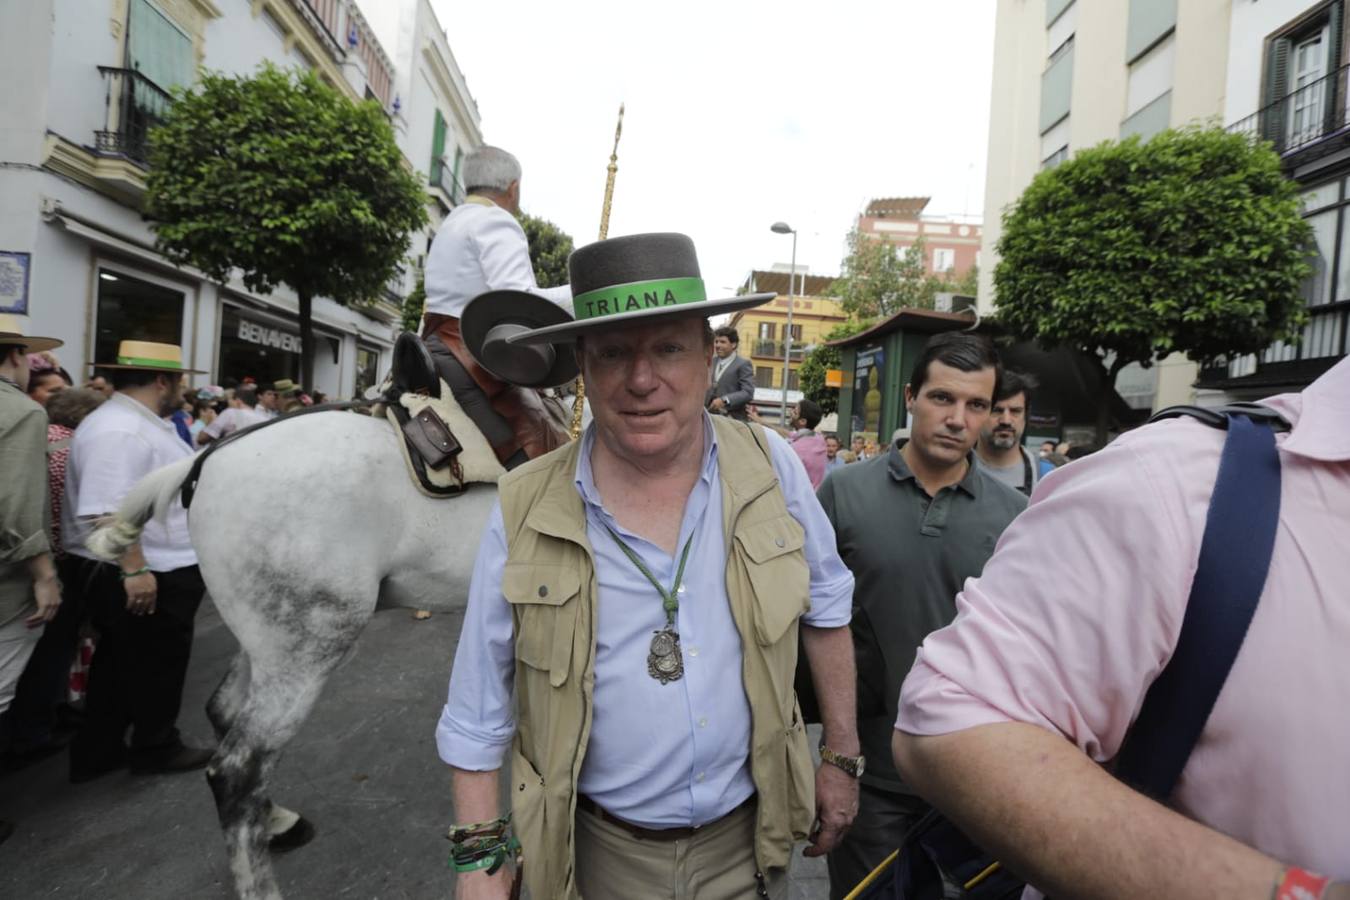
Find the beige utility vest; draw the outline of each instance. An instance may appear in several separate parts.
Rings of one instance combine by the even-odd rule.
[[[514,829],[523,847],[525,883],[534,899],[576,898],[574,829],[578,779],[591,729],[596,645],[596,581],[584,506],[574,483],[580,440],[509,472],[499,483],[508,554],[501,585],[514,617],[517,732],[513,744],[511,795]],[[758,801],[754,851],[760,870],[787,866],[793,842],[805,838],[814,818],[814,769],[793,688],[798,646],[798,619],[811,606],[803,527],[790,515],[772,467],[763,433],[726,417],[714,416],[727,548],[726,589],[743,652],[742,680],[751,711],[751,746],[747,748]]]

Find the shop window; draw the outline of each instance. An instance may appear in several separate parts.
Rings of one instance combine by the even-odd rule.
[[[366,390],[378,384],[379,373],[380,353],[378,349],[358,344],[357,353],[357,366],[355,390],[355,397],[359,398],[364,396]]]
[[[183,339],[185,293],[101,267],[98,271],[98,292],[94,357],[99,362],[111,361],[116,355],[121,340],[139,340],[180,345]]]
[[[268,321],[243,314],[236,307],[226,306],[223,311],[218,376],[224,386],[233,386],[249,378],[259,384],[286,378],[300,382],[301,350],[302,344],[297,330],[286,328]]]

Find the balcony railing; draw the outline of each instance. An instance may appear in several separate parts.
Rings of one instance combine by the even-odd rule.
[[[435,160],[432,164],[429,180],[431,186],[439,188],[449,200],[452,206],[458,206],[463,202],[465,195],[464,187],[455,176],[454,171],[441,160]]]
[[[137,70],[99,66],[99,70],[106,83],[106,128],[95,132],[96,148],[99,153],[124,156],[142,165],[147,162],[147,137],[150,129],[161,123],[173,101],[171,95]]]
[[[1344,66],[1321,78],[1301,86],[1286,96],[1266,106],[1252,115],[1229,126],[1229,132],[1245,134],[1255,139],[1270,141],[1278,153],[1285,155],[1300,151],[1328,138],[1350,132],[1347,126],[1347,77],[1350,72],[1350,66]]]
[[[767,357],[777,359],[783,359],[785,349],[784,342],[769,340],[758,339],[753,342],[752,349],[752,355],[756,357]],[[790,353],[790,359],[799,360],[803,358],[805,351],[805,346],[798,342],[794,341]]]

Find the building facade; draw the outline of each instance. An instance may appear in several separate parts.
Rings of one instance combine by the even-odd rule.
[[[930,215],[924,212],[931,198],[923,197],[873,199],[858,217],[856,227],[864,235],[893,244],[899,254],[906,252],[921,238],[924,246],[923,265],[925,274],[956,278],[963,276],[980,262],[982,227],[978,220]]]
[[[756,270],[751,272],[741,289],[747,293],[766,291],[776,292],[778,296],[768,304],[735,313],[727,324],[737,330],[740,355],[750,359],[755,371],[756,401],[758,405],[781,405],[784,380],[784,357],[788,356],[787,386],[789,403],[801,398],[797,371],[807,351],[825,340],[825,335],[848,318],[837,301],[827,295],[835,277],[807,274],[802,267],[798,267],[792,290],[792,325],[788,331],[789,266],[783,266],[781,270]],[[790,334],[791,347],[786,346]]]
[[[1165,128],[1212,121],[1224,115],[1229,51],[1230,18],[1237,7],[1258,7],[1250,0],[998,0],[982,252],[978,306],[985,315],[997,308],[992,279],[1003,211],[1012,204],[1040,170],[1067,159],[1075,150],[1133,135],[1147,137]],[[1115,387],[1131,406],[1156,408],[1195,401],[1196,366],[1176,353],[1147,370],[1133,365],[1122,372]]]
[[[1304,214],[1314,233],[1313,271],[1302,287],[1309,317],[1298,344],[1276,343],[1261,353],[1245,356],[1200,371],[1199,385],[1204,402],[1254,399],[1283,391],[1300,389],[1345,356],[1350,325],[1350,171],[1350,131],[1347,127],[1348,64],[1345,0],[1264,0],[1260,3],[1237,1],[1232,3],[1224,119],[1230,129],[1271,143],[1282,158],[1284,171],[1303,188]]]
[[[146,133],[168,109],[171,89],[192,84],[201,67],[230,74],[251,74],[262,61],[307,68],[354,101],[373,100],[383,107],[404,141],[411,112],[400,94],[392,61],[353,0],[48,0],[33,0],[0,7],[0,67],[10,85],[25,85],[0,97],[6,127],[0,130],[0,309],[27,317],[30,330],[63,338],[62,361],[77,378],[89,375],[91,362],[112,359],[118,339],[132,337],[182,344],[188,364],[209,374],[194,378],[197,384],[299,377],[300,346],[294,293],[284,286],[269,295],[256,295],[235,278],[221,285],[192,269],[172,265],[154,249],[154,234],[139,212],[145,184]],[[395,283],[359,311],[322,298],[315,299],[315,388],[333,396],[348,396],[374,381],[388,366],[405,283]],[[410,162],[425,167],[424,151]]]

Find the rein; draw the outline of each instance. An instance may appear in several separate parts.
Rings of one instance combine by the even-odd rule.
[[[285,421],[289,421],[302,416],[320,412],[352,410],[371,407],[386,400],[382,397],[371,400],[362,399],[321,404],[275,417],[243,428],[210,443],[204,450],[197,454],[187,476],[180,489],[182,506],[186,509],[190,507],[205,460],[221,447],[234,442],[246,435]]]

